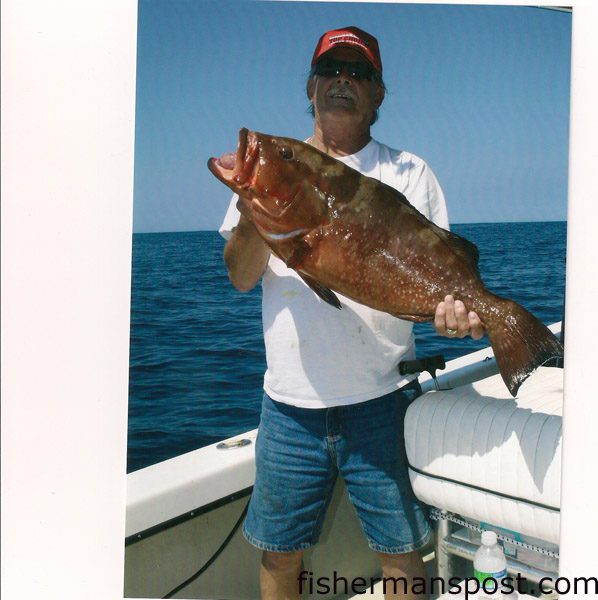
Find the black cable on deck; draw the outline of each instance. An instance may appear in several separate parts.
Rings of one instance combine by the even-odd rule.
[[[248,501],[242,512],[234,526],[219,548],[209,560],[194,574],[165,595],[163,598],[168,599],[201,576],[218,557],[228,544],[241,524],[247,512],[249,503]]]

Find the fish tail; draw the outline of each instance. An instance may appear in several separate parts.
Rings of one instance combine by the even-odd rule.
[[[520,386],[535,369],[553,359],[563,357],[563,348],[560,342],[545,325],[525,309],[514,301],[498,298],[499,309],[494,313],[489,322],[484,320],[488,334],[501,375],[512,396],[515,397]]]

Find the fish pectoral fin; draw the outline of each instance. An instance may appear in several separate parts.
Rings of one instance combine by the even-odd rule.
[[[338,309],[342,308],[340,301],[334,292],[311,277],[303,273],[298,273],[305,283],[323,300],[332,306]]]

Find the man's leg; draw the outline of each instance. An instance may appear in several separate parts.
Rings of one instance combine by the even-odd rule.
[[[424,591],[423,587],[425,579],[425,567],[422,558],[416,550],[405,554],[390,554],[378,552],[378,556],[380,560],[383,572],[384,582],[384,596],[385,600],[394,600],[400,598],[406,600],[426,600],[429,594],[419,593]],[[429,592],[426,588],[424,592]]]
[[[260,572],[260,587],[262,600],[301,600],[303,590],[307,589],[305,581],[300,586],[300,573],[302,569],[302,563],[303,551],[289,552],[275,552],[263,551]]]
[[[425,598],[425,580],[425,572],[422,560],[417,550],[426,544],[431,534],[425,508],[416,498],[410,484],[404,437],[404,414],[411,398],[420,391],[416,388],[385,396],[381,398],[343,408],[343,434],[336,447],[340,473],[345,479],[347,489],[371,548],[376,551],[381,561],[384,576],[388,578],[385,598]],[[396,587],[391,578],[396,580]]]
[[[256,479],[243,530],[246,540],[263,551],[260,572],[260,586],[263,599],[300,599],[302,590],[308,592],[312,583],[305,572],[301,578],[303,550],[317,543],[337,474],[336,468],[326,442],[326,409],[304,409],[279,403],[264,395],[260,425],[256,445]]]

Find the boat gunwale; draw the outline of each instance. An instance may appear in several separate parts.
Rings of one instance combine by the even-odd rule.
[[[250,486],[238,492],[236,492],[190,511],[157,524],[145,530],[130,535],[125,538],[125,546],[129,546],[171,528],[201,516],[218,509],[226,505],[249,496],[252,492],[254,486]]]

